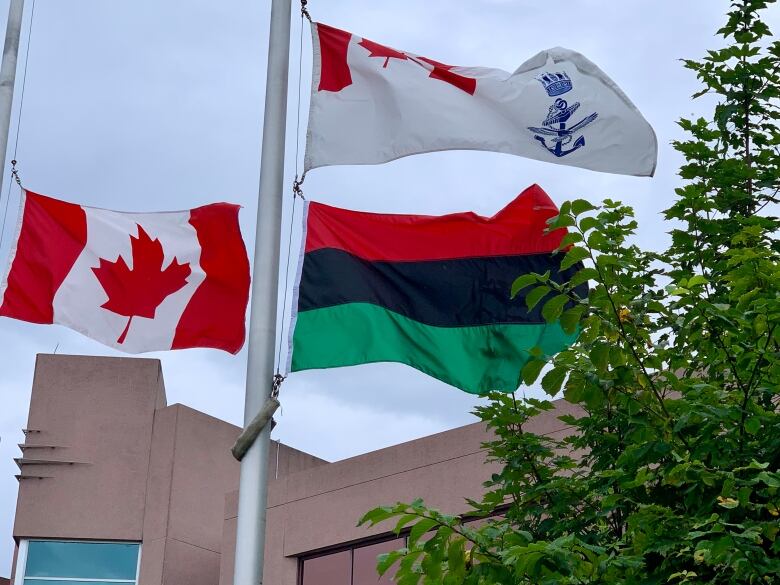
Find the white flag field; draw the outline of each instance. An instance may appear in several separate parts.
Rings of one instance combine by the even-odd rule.
[[[657,139],[651,126],[615,82],[583,55],[561,47],[542,51],[522,64],[513,74],[496,68],[451,66],[404,51],[397,50],[320,23],[312,23],[314,60],[310,112],[304,170],[330,165],[379,164],[414,154],[447,150],[479,150],[506,153],[542,161],[625,175],[652,176],[657,162]]]

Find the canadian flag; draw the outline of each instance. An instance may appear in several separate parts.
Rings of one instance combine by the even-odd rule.
[[[238,224],[238,206],[221,202],[186,211],[155,213],[125,213],[76,205],[24,190],[20,224],[8,271],[0,284],[0,315],[34,323],[64,325],[111,347],[131,353],[207,346],[237,354],[245,340],[245,317],[250,282],[248,257]]]
[[[643,176],[654,174],[658,144],[652,127],[614,81],[580,53],[558,47],[538,53],[512,73],[495,68],[454,66],[390,47],[320,23],[313,23],[313,75],[305,163],[306,170],[329,165],[382,163],[413,154],[456,149],[501,152],[543,161],[613,173]]]

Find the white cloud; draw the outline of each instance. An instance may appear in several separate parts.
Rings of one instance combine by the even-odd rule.
[[[320,453],[327,460],[339,460],[458,426],[447,420],[425,411],[390,409],[373,407],[363,402],[345,400],[334,387],[331,394],[301,392],[296,389],[285,394],[282,411],[276,416],[279,423],[273,434],[273,438],[310,453]],[[463,416],[459,424],[474,422]],[[328,445],[323,449],[323,442]]]

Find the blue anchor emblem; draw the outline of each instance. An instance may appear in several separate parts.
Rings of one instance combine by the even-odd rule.
[[[574,134],[592,122],[598,117],[598,113],[593,113],[567,129],[567,122],[580,106],[580,102],[575,102],[570,107],[565,99],[557,98],[549,108],[547,116],[542,123],[542,127],[527,127],[531,131],[535,133],[534,138],[539,141],[544,148],[557,157],[563,157],[586,145],[585,137],[581,135],[575,140],[571,148],[565,149],[563,148],[574,140]],[[541,82],[548,94],[552,97],[568,92],[573,86],[569,76],[565,73],[545,73],[537,79]],[[552,144],[548,145],[548,139]]]

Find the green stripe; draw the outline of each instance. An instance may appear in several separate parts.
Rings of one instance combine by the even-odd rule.
[[[519,386],[521,369],[530,358],[529,350],[537,345],[548,356],[569,346],[577,336],[565,334],[558,324],[501,324],[465,327],[436,327],[423,324],[378,306],[366,303],[350,303],[326,308],[306,311],[298,313],[293,342],[292,371],[346,366],[378,362],[397,362],[406,364],[440,380],[473,394],[482,394],[492,390],[512,392]]]

